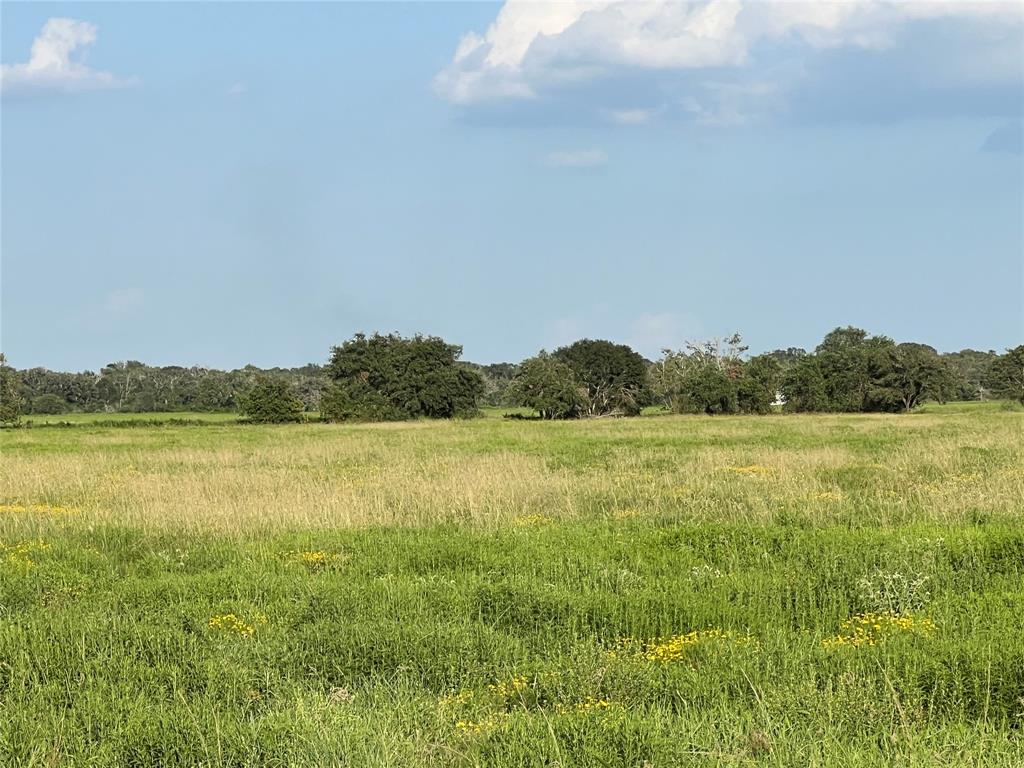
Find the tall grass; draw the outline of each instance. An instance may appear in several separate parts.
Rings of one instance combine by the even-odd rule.
[[[14,765],[349,765],[354,766],[1021,765],[1024,759],[1024,548],[1022,415],[977,407],[902,417],[659,418],[562,424],[484,421],[363,427],[330,426],[32,430],[3,433],[0,480],[0,763]]]

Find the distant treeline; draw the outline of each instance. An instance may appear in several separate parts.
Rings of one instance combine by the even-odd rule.
[[[624,344],[588,339],[519,362],[479,365],[459,360],[462,348],[435,337],[361,334],[333,349],[328,365],[262,369],[253,366],[227,371],[198,367],[152,366],[136,361],[114,362],[95,372],[68,373],[39,368],[17,370],[0,358],[0,421],[15,421],[18,415],[109,412],[235,411],[254,421],[286,421],[298,418],[303,411],[320,411],[326,420],[389,420],[472,416],[481,405],[526,406],[545,419],[637,414],[644,406],[659,405],[680,413],[766,413],[774,409],[797,412],[907,412],[928,399],[939,402],[1004,398],[1024,402],[1024,345],[1005,352],[967,350],[942,354],[922,343],[901,343],[848,326],[830,332],[813,351],[791,348],[750,357],[739,335],[686,345],[682,350],[665,350],[657,361],[648,361]]]

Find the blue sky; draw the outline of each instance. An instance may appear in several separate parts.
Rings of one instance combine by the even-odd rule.
[[[330,346],[360,331],[428,332],[464,345],[464,358],[482,362],[516,360],[587,335],[630,343],[649,357],[690,340],[741,330],[754,351],[816,344],[831,327],[849,324],[943,349],[1010,347],[1024,340],[1024,171],[1021,152],[1023,21],[1020,6],[863,2],[810,6],[760,3],[740,6],[718,0],[710,4],[332,3],[2,4],[2,348],[14,365],[93,370],[116,359],[223,367],[289,365],[325,360]]]

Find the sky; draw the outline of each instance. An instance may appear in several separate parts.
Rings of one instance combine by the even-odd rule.
[[[812,349],[833,327],[849,325],[946,350],[1006,348],[1024,342],[1024,5],[982,2],[541,2],[500,3],[3,3],[0,7],[0,347],[14,366],[93,371],[114,360],[220,367],[296,365],[325,361],[331,348],[358,332],[430,333],[464,346],[463,358],[479,362],[515,361],[587,336],[627,343],[652,359],[663,349],[739,330],[754,352],[796,346]]]

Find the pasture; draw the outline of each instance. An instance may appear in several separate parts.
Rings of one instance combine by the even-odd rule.
[[[76,426],[4,430],[0,439],[0,763],[23,766],[636,766],[1015,766],[1024,764],[1024,415],[989,404],[928,406],[915,414],[736,417],[651,416],[556,423],[500,419],[378,425],[244,426],[213,416],[208,423],[114,426],[80,415]]]

